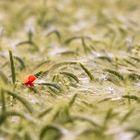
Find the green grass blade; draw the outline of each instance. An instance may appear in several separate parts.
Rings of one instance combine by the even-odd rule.
[[[52,109],[53,108],[48,108],[46,109],[40,113],[38,115],[39,118],[41,118],[51,111]]]
[[[9,55],[11,68],[12,80],[12,81],[14,85],[16,81],[16,77],[15,70],[14,61],[12,51],[9,51]]]
[[[61,35],[59,31],[58,30],[54,30],[50,32],[46,35],[48,37],[52,35],[53,34],[57,35],[56,36],[59,40],[60,42],[61,38]]]
[[[1,96],[2,106],[1,104],[2,109],[2,113],[5,113],[6,111],[6,106],[5,97],[3,89],[1,89]]]
[[[88,76],[90,80],[94,80],[94,78],[90,71],[82,64],[80,62],[80,65],[81,67]]]
[[[123,95],[125,96],[121,96],[124,98],[137,101],[138,102],[140,102],[140,98],[134,95]]]
[[[54,88],[58,90],[58,91],[62,91],[62,88],[56,83],[49,83],[45,82],[47,83],[38,83],[38,85],[42,85]]]
[[[39,140],[43,140],[46,134],[48,140],[59,140],[59,139],[62,135],[62,133],[58,127],[53,125],[48,125],[42,128],[40,133]]]
[[[23,60],[19,57],[18,56],[14,56],[14,58],[18,61],[21,66],[20,67],[21,70],[25,69],[25,65]]]
[[[114,70],[109,69],[105,69],[105,71],[117,77],[121,80],[124,81],[124,79],[123,75],[118,72]]]
[[[68,108],[72,107],[72,106],[74,103],[78,95],[76,94],[74,94],[74,95],[70,101],[68,106],[70,107]]]
[[[78,77],[73,74],[74,73],[64,72],[60,72],[60,74],[62,74],[72,78],[73,79],[78,83],[79,83],[79,81]]]

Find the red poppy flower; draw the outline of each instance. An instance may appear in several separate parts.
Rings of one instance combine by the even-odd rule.
[[[27,76],[24,78],[24,85],[27,86],[34,87],[33,81],[34,82],[37,78],[37,77],[31,74]]]

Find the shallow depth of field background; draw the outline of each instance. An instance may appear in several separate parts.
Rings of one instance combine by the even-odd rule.
[[[0,140],[140,140],[140,46],[140,2],[137,0],[35,0],[0,0]],[[38,77],[38,83],[33,88],[27,87],[23,84],[24,77],[31,73]]]

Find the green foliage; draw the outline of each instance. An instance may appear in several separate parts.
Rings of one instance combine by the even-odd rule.
[[[44,127],[41,131],[40,136],[40,140],[48,139],[49,140],[57,140],[55,139],[59,140],[59,139],[61,136],[62,135],[61,132],[58,127],[50,125],[48,125]]]
[[[94,80],[94,78],[90,71],[82,64],[80,62],[80,65],[81,67],[88,76],[90,80]]]
[[[9,55],[10,61],[11,70],[12,80],[13,84],[15,84],[16,80],[15,68],[14,63],[12,51],[9,51]]]

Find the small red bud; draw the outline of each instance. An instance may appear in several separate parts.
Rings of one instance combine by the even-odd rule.
[[[27,86],[34,87],[33,81],[34,82],[37,78],[37,77],[31,74],[27,76],[24,78],[24,85]]]

